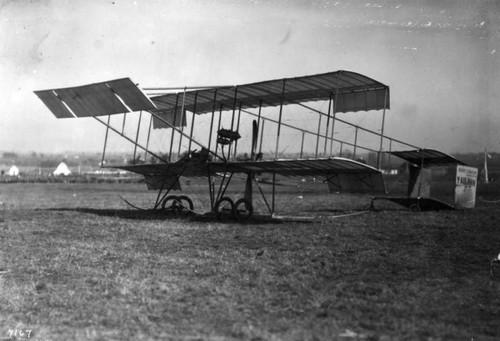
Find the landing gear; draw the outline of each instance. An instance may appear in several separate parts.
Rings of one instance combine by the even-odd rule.
[[[221,219],[225,217],[234,217],[240,220],[248,220],[252,216],[253,212],[253,207],[250,201],[244,198],[238,200],[234,204],[233,200],[228,197],[222,197],[217,203],[214,208],[214,211],[218,219]]]
[[[188,196],[182,195],[177,198],[182,202],[183,208],[188,209],[190,210],[188,211],[193,211],[194,207],[192,200],[188,197]]]
[[[252,203],[248,200],[244,198],[240,198],[242,199],[237,200],[235,204],[235,216],[240,220],[247,220],[252,216],[253,212],[253,208]]]
[[[233,216],[235,211],[235,206],[233,200],[227,197],[222,197],[216,204],[214,208],[214,212],[216,213],[218,219],[222,219],[225,216]]]
[[[181,196],[167,196],[163,201],[161,206],[164,212],[172,212],[175,214],[180,214],[186,212],[193,211],[194,206],[192,201],[188,196],[183,195]]]
[[[411,212],[421,212],[421,211],[420,207],[418,203],[414,204],[411,204],[408,209]]]
[[[233,176],[233,172],[229,172],[226,170],[222,176],[220,172],[215,174],[219,175],[220,181],[217,191],[215,187],[215,181],[212,177],[209,168],[209,175],[208,177],[212,208],[212,212],[219,220],[223,218],[231,217],[241,221],[248,220],[253,215],[254,209],[252,203],[252,188],[253,174],[249,173],[247,177],[244,195],[243,197],[235,201],[224,195]]]

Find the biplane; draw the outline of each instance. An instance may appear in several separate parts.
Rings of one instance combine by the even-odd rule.
[[[391,152],[394,143],[412,148],[420,148],[384,135],[385,113],[390,107],[390,93],[387,85],[358,73],[342,70],[333,72],[293,78],[288,78],[231,86],[211,86],[168,88],[140,88],[130,79],[126,78],[73,87],[36,91],[35,93],[57,118],[92,118],[104,125],[106,130],[101,166],[118,168],[142,175],[149,190],[157,191],[154,208],[168,210],[194,210],[193,202],[188,195],[172,195],[172,191],[182,190],[180,178],[207,178],[210,201],[210,212],[219,216],[227,214],[247,220],[254,212],[253,189],[259,190],[268,212],[272,216],[276,213],[275,202],[277,177],[313,177],[322,179],[331,192],[356,193],[386,193],[381,170],[384,146]],[[111,164],[106,162],[106,148],[111,134],[121,137],[133,146],[133,156],[129,160]],[[338,117],[340,113],[360,112],[382,112],[380,131],[371,130]],[[244,192],[240,197],[232,198],[227,195],[227,187],[237,176],[244,179]],[[283,157],[283,145],[295,144],[295,154],[291,157]],[[356,158],[361,149],[375,156],[369,164],[364,160]],[[260,187],[265,176],[272,187],[271,193],[266,193]],[[158,131],[162,137],[160,147],[152,147],[153,136]],[[371,146],[361,145],[361,135],[371,135]],[[344,139],[339,135],[348,128],[353,134],[351,140]],[[131,131],[124,127],[134,121]]]

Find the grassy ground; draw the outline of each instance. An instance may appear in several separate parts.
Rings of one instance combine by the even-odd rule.
[[[152,201],[139,186],[62,184],[54,185],[19,185],[2,185],[1,201],[5,203],[4,221],[0,226],[0,337],[8,338],[13,330],[31,330],[30,338],[41,340],[120,340],[124,339],[239,340],[494,340],[500,338],[500,270],[489,262],[500,252],[500,235],[497,230],[500,203],[479,202],[475,210],[411,213],[397,207],[382,211],[365,213],[337,219],[325,218],[312,222],[257,222],[242,224],[231,222],[200,221],[130,210],[117,196],[117,192],[144,205]],[[329,196],[335,208],[346,204],[345,197]],[[320,204],[301,207],[312,213]],[[320,195],[321,209],[326,210],[325,197]]]

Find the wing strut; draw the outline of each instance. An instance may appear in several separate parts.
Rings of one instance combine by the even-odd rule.
[[[325,135],[326,137],[324,141],[324,149],[323,154],[326,155],[327,151],[328,134],[329,130],[329,126],[331,118],[330,117],[331,113],[332,101],[333,93],[331,93],[330,96],[328,108],[327,125],[326,123]],[[330,153],[331,155],[331,152]]]
[[[189,138],[189,135],[180,130],[176,127],[165,120],[161,117],[151,112],[151,116],[152,115],[166,124],[170,127],[178,132],[183,136]],[[216,157],[221,160],[223,160],[220,156],[213,152],[209,150],[202,144],[194,139],[191,140],[200,147],[208,150],[208,152]]]
[[[180,122],[183,122],[185,113],[184,109],[185,107],[186,88],[184,88],[182,105],[181,108],[181,118]],[[179,144],[177,156],[179,157],[181,149],[182,136],[186,135],[183,132],[183,126],[181,123],[181,130],[179,131],[181,134],[179,140]],[[175,122],[174,120],[174,124],[175,126]]]
[[[276,143],[275,158],[276,160],[278,157],[278,151],[280,136],[281,125],[282,117],[283,105],[285,90],[286,80],[283,80],[283,85],[280,103],[279,117],[278,122],[278,126]]]
[[[109,124],[109,115],[108,118],[108,124],[97,117],[93,115],[93,118],[107,127],[107,128],[112,130],[124,138],[138,147],[162,161],[167,162],[167,161],[153,152],[149,151],[149,150],[127,136],[123,134],[119,131],[110,125]],[[106,143],[107,141],[108,131],[107,129],[106,136]],[[106,146],[105,145],[103,152],[104,153],[105,152],[106,148]],[[104,160],[104,154],[103,155],[103,162]]]
[[[168,159],[171,163],[173,145],[174,143],[174,130],[172,130],[171,135],[171,141],[169,153]],[[174,126],[177,118],[177,112],[179,95],[177,92],[176,97],[174,113]],[[182,119],[180,122],[182,123]],[[182,124],[181,125],[182,127]]]
[[[382,158],[381,156],[383,145],[384,132],[385,118],[386,111],[387,97],[388,93],[387,92],[387,87],[384,94],[384,104],[382,120],[381,132],[380,137],[381,137],[380,141],[380,145],[377,162],[379,170],[381,168]]]
[[[109,130],[111,115],[108,115],[108,121],[106,125],[106,131],[105,138],[102,155],[101,165],[103,166],[104,164],[105,155],[107,144]],[[101,123],[105,124],[102,122],[101,122]]]
[[[212,108],[212,114],[210,128],[209,133],[208,150],[210,150],[211,146],[212,136],[214,120],[215,114],[216,104],[215,104],[217,96],[217,88],[215,88],[214,93],[213,103]]]
[[[335,88],[334,91],[334,96],[333,107],[332,124],[332,128],[330,138],[330,155],[333,155],[333,147],[334,135],[336,116],[336,111],[338,96],[338,92]]]

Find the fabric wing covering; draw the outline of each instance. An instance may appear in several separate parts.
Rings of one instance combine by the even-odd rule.
[[[168,94],[151,97],[152,101],[156,104],[157,109],[151,110],[159,116],[173,114],[183,108],[188,111],[200,114],[223,110],[244,109],[284,105],[332,99],[336,101],[335,112],[350,112],[389,109],[389,87],[368,77],[354,72],[341,70],[334,72],[301,77],[274,80],[228,87],[219,87]]]
[[[384,180],[381,173],[376,173],[360,172],[358,173],[335,173],[327,176],[326,182],[327,181],[330,193],[347,193],[370,194],[382,194],[386,193]]]
[[[185,115],[180,115],[182,109],[199,114],[222,110],[245,109],[302,103],[331,99],[335,101],[334,108],[335,112],[350,112],[389,109],[389,87],[368,77],[354,72],[341,70],[333,72],[308,76],[273,80],[234,86],[218,87],[168,94],[149,98],[128,78],[119,79],[75,87],[35,91],[35,93],[53,113],[58,118],[101,116],[143,110],[147,110],[155,114],[154,127],[160,128],[170,126],[163,121],[172,123],[176,126],[184,125]]]
[[[464,163],[457,159],[449,155],[436,150],[430,149],[421,149],[417,150],[399,151],[394,151],[390,152],[391,154],[399,157],[416,166],[421,166],[426,167],[437,166],[464,165]]]
[[[75,87],[36,91],[35,93],[57,118],[87,117],[96,116],[101,116],[143,110],[151,110],[156,109],[155,104],[128,78],[114,80]]]
[[[324,176],[331,192],[358,193],[375,193],[386,192],[381,172],[375,168],[359,162],[343,158],[336,157],[329,159],[314,159],[261,161],[223,162],[215,162],[199,163],[189,160],[185,162],[179,162],[168,164],[146,164],[122,166],[116,167],[129,171],[144,175],[146,179],[156,180],[155,188],[162,185],[157,180],[162,179],[173,179],[178,176],[195,177],[203,177],[209,174],[238,173],[243,174],[253,173],[257,174],[274,173],[285,176]]]
[[[170,128],[173,126],[177,127],[186,126],[186,113],[182,114],[180,109],[175,113],[155,113],[159,117],[153,116],[153,129]]]
[[[289,160],[285,159],[281,160],[261,161],[253,161],[231,162],[227,163],[219,162],[213,162],[209,164],[210,172],[223,172],[227,170],[228,172],[241,173],[255,172],[256,173],[274,173],[285,176],[313,176],[328,175],[334,173],[380,173],[377,169],[362,163],[348,159],[337,157],[326,159],[307,159]]]

